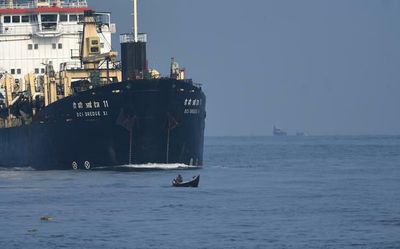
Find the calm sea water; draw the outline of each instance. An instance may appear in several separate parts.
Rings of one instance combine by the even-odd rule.
[[[195,248],[400,248],[400,137],[291,137],[285,138],[263,137],[216,137],[206,139],[205,152],[205,166],[201,169],[174,169],[180,165],[172,165],[163,170],[140,172],[31,171],[25,170],[0,170],[0,248]],[[178,189],[170,187],[170,182],[179,173],[187,178],[200,174],[201,180],[199,189]],[[41,216],[52,216],[53,221],[40,221]]]

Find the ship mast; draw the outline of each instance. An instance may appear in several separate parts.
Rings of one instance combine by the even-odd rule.
[[[133,0],[133,28],[134,38],[134,42],[138,42],[138,23],[137,12],[138,14],[137,7],[137,0]]]

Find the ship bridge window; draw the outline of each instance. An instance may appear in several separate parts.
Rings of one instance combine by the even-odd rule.
[[[64,14],[61,14],[60,17],[60,22],[67,22],[68,20],[68,15]]]
[[[20,23],[20,16],[12,16],[12,22],[15,23]]]
[[[56,30],[57,26],[57,14],[43,14],[45,15],[41,15],[42,29],[43,30],[45,31],[50,30]]]
[[[41,21],[44,22],[57,22],[57,15],[55,14],[43,14],[45,15],[41,15]]]
[[[21,19],[22,23],[29,23],[30,21],[30,16],[22,16]]]
[[[11,23],[11,16],[4,16],[3,18],[3,22],[6,23]]]
[[[76,22],[78,19],[77,15],[69,15],[69,21],[72,22]]]

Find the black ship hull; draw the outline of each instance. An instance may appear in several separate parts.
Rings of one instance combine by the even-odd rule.
[[[205,110],[206,100],[201,88],[189,81],[185,81],[169,79],[155,79],[151,80],[137,80],[111,84],[75,94],[60,100],[42,109],[35,117],[32,123],[12,128],[0,128],[0,167],[30,167],[41,170],[92,169],[98,169],[118,167],[122,165],[156,163],[179,163],[199,166],[203,165],[203,148],[206,111]]]

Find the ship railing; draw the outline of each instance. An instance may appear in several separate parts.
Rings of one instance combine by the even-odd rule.
[[[193,80],[191,79],[183,79],[182,81],[188,84],[190,84],[198,88],[202,88],[202,84],[193,82]]]
[[[38,34],[47,33],[68,34],[73,34],[77,33],[82,32],[83,28],[83,25],[69,24],[59,24],[56,26],[47,28],[45,27],[40,28],[39,24],[34,24],[32,25],[4,26],[0,25],[0,34],[5,35],[25,35]]]
[[[198,88],[202,88],[202,84],[198,83],[194,83],[192,82],[193,85]]]
[[[8,4],[4,3],[0,3],[0,9],[31,9],[36,8],[38,7],[37,2],[37,0],[33,0],[29,2]],[[64,8],[87,8],[88,6],[87,1],[85,0],[71,0],[69,1],[62,1],[61,3],[61,7]],[[49,1],[49,6],[53,6],[55,3],[55,1]]]
[[[61,64],[60,65],[60,71],[73,70],[78,70],[83,69],[81,62],[78,58],[74,57],[71,57],[72,61],[73,59],[74,61],[65,62]],[[120,68],[120,62],[116,61],[118,62],[115,62],[112,68]],[[101,69],[106,69],[107,67],[108,66],[104,63],[98,68]]]
[[[22,26],[11,26],[13,27],[1,26],[0,29],[0,34],[5,35],[29,35],[43,33],[49,32],[50,33],[60,33],[60,30],[56,28],[52,29],[47,29],[45,28],[41,30],[39,29],[39,25],[26,25]]]
[[[75,70],[82,69],[82,63],[81,65],[80,61],[69,61],[71,62],[66,62],[61,64],[60,67],[60,71],[71,70]]]
[[[129,33],[125,34],[121,34],[120,37],[120,43],[131,43],[135,42],[134,35],[135,34]],[[138,42],[142,42],[147,43],[147,34],[143,33],[139,33],[141,34],[138,34]]]
[[[7,4],[3,4],[5,3],[1,4],[0,5],[0,9],[29,9],[34,8],[37,6],[33,3],[20,3],[11,5]]]
[[[88,7],[87,1],[85,0],[73,0],[69,1],[62,1],[61,6],[65,8],[84,8]]]
[[[191,79],[184,79],[183,82],[190,84],[198,88],[202,88],[202,84],[193,82],[193,80]]]
[[[65,34],[82,32],[83,30],[83,25],[69,24],[63,23],[59,23],[61,24],[58,24],[60,31],[61,32]]]
[[[0,34],[5,35],[29,35],[36,32],[38,30],[38,26],[36,25],[19,25],[17,26],[0,26]]]

